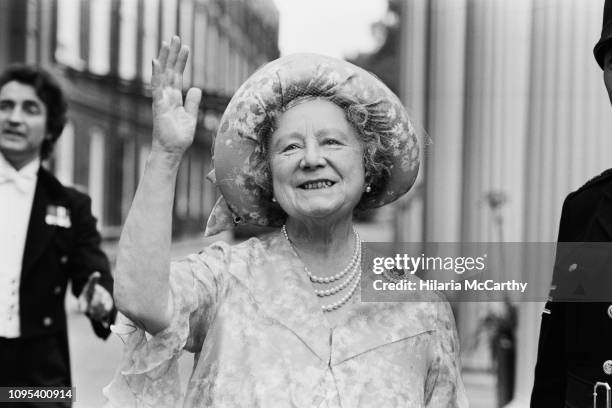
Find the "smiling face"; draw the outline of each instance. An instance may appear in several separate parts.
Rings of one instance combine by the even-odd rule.
[[[3,155],[15,168],[19,169],[34,159],[39,156],[42,143],[47,136],[46,122],[47,116],[46,106],[37,95],[34,87],[15,81],[9,81],[0,90],[0,151]]]
[[[316,99],[299,104],[289,109],[279,117],[269,143],[269,157],[275,198],[289,217],[300,219],[318,219],[328,221],[351,216],[363,193],[365,180],[363,160],[363,148],[359,137],[347,120],[341,108],[329,101]]]

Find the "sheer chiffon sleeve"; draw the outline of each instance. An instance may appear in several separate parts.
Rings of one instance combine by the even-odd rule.
[[[218,301],[224,290],[224,272],[229,264],[230,248],[226,243],[220,242],[214,244],[197,254],[193,254],[182,260],[171,264],[170,280],[171,300],[173,307],[173,313],[170,324],[166,329],[152,336],[126,317],[120,316],[112,329],[124,342],[123,356],[119,367],[112,381],[103,391],[108,400],[107,407],[174,407],[182,405],[182,388],[178,370],[178,360],[183,351],[200,352],[208,328],[214,318]]]

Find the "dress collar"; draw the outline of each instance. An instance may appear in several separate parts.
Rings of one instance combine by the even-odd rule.
[[[331,328],[318,302],[312,286],[304,270],[304,265],[279,231],[263,237],[260,242],[262,253],[257,256],[261,261],[255,265],[249,264],[248,260],[253,254],[245,254],[244,262],[234,258],[229,272],[242,281],[260,307],[261,312],[290,330],[324,363],[334,365],[381,346],[434,329],[437,304],[440,300],[426,299],[415,299],[405,302],[361,302],[359,287],[350,303],[347,318],[335,327]]]

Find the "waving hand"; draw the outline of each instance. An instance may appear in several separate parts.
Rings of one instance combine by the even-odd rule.
[[[202,91],[195,88],[189,89],[183,104],[182,77],[189,53],[187,46],[182,46],[179,37],[174,37],[169,44],[162,44],[158,57],[153,61],[152,86],[153,137],[152,148],[146,162],[145,169],[123,228],[119,243],[115,273],[115,302],[118,310],[153,334],[167,327],[172,315],[172,304],[169,284],[172,214],[176,181],[181,159],[193,141]]]
[[[153,139],[152,150],[175,155],[181,157],[191,144],[194,136],[197,119],[199,105],[201,98],[201,91],[196,88],[189,89],[183,105],[182,90],[182,84],[183,74],[189,53],[188,46],[181,46],[180,38],[176,36],[171,39],[170,45],[164,42],[161,47],[158,58],[153,60],[153,68],[151,81],[153,102]]]

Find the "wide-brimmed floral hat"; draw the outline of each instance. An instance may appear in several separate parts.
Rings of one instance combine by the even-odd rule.
[[[264,197],[258,184],[252,181],[261,176],[261,156],[262,142],[269,136],[274,119],[299,98],[326,98],[333,102],[340,100],[357,101],[347,107],[342,107],[359,132],[380,135],[380,139],[385,141],[390,162],[384,184],[370,194],[364,194],[359,206],[362,210],[376,208],[395,200],[408,191],[414,183],[418,172],[420,146],[415,127],[400,100],[374,75],[346,61],[316,54],[293,54],[270,62],[257,71],[239,88],[230,101],[220,122],[213,149],[213,161],[214,169],[209,178],[219,188],[221,195],[208,220],[205,236],[212,235],[243,223],[265,226],[281,226],[287,216],[277,205],[277,211],[271,211],[270,197]]]

